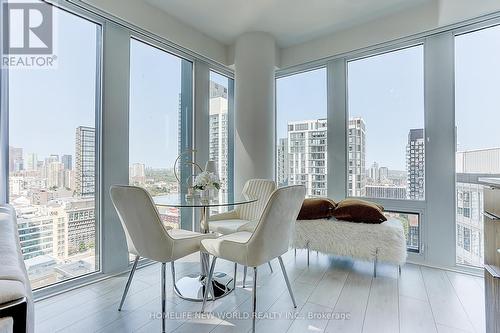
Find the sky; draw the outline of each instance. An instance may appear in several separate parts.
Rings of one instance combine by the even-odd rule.
[[[405,170],[407,136],[410,129],[424,127],[423,46],[418,46],[354,61],[348,63],[348,108],[350,117],[360,116],[366,121],[366,166],[369,167],[374,161],[393,170]],[[456,103],[457,150],[468,150],[481,148],[500,147],[500,135],[497,127],[500,121],[500,27],[495,27],[456,37],[456,55],[455,59],[456,75],[455,89]],[[286,137],[287,122],[297,120],[326,118],[327,113],[326,98],[326,69],[320,69],[277,79],[277,138]]]
[[[58,67],[52,70],[13,70],[10,74],[9,104],[10,108],[10,145],[24,148],[24,154],[37,153],[39,161],[51,154],[74,154],[76,126],[95,126],[96,66],[96,24],[56,9],[58,21],[56,44]],[[374,161],[395,170],[405,170],[405,149],[409,129],[423,127],[423,47],[415,47],[350,62],[348,66],[349,116],[362,116],[367,128],[366,167]],[[181,59],[137,41],[131,41],[130,135],[130,161],[143,163],[156,168],[171,167],[178,153],[178,108],[181,78]],[[462,150],[500,146],[500,138],[497,127],[500,122],[500,26],[456,37],[456,116],[458,149]],[[326,69],[320,69],[277,80],[277,137],[286,137],[287,121],[326,118]],[[227,78],[212,73],[211,79],[227,86]]]

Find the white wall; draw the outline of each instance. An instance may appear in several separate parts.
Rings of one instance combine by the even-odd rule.
[[[439,0],[439,25],[442,26],[458,22],[500,10],[500,0]]]
[[[276,45],[273,37],[267,33],[257,32],[243,34],[238,38],[235,47],[235,90],[234,167],[234,187],[235,193],[240,193],[247,179],[258,178],[274,179],[274,161],[275,119],[274,115],[275,91],[275,61]]]
[[[195,29],[185,24],[168,14],[151,6],[144,2],[133,0],[83,0],[83,1],[104,11],[139,27],[164,38],[174,43],[221,64],[227,64],[226,54],[227,50],[225,45]]]
[[[390,41],[434,28],[438,22],[438,6],[437,2],[431,2],[411,9],[406,11],[390,15],[383,18],[345,30],[314,40],[301,44],[281,49],[280,66],[284,68],[324,58],[362,48]]]
[[[285,68],[325,58],[395,40],[399,38],[407,37],[459,22],[493,12],[500,11],[500,0],[435,0],[404,11],[393,14],[370,22],[304,43],[286,48],[280,49],[280,67]]]

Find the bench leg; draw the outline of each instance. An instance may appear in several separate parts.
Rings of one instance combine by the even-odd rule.
[[[402,269],[400,264],[399,266],[398,264],[398,272],[400,277],[401,275],[401,269]]]
[[[379,249],[377,248],[375,251],[374,267],[373,276],[375,279],[377,276],[377,271],[378,257],[378,253]]]

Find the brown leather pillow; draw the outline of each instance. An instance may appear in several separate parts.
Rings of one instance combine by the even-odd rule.
[[[333,216],[333,212],[337,204],[332,200],[328,198],[306,198],[303,203],[297,219],[300,220],[308,220],[329,218]]]
[[[357,199],[346,199],[339,202],[333,213],[334,217],[339,220],[356,222],[369,223],[381,223],[387,220],[383,213],[384,209],[381,205],[363,200]]]

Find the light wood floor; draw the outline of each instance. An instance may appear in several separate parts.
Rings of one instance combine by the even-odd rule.
[[[373,264],[346,260],[311,253],[311,265],[307,268],[305,252],[299,250],[295,259],[292,250],[283,257],[296,296],[298,308],[294,311],[277,261],[273,262],[274,270],[272,275],[267,265],[259,268],[257,308],[263,317],[257,323],[257,332],[312,332],[416,332],[420,333],[435,332],[484,332],[484,286],[482,278],[408,264],[403,267],[401,277],[397,273],[397,267],[380,263],[378,278],[372,278]],[[122,312],[116,311],[126,280],[126,275],[110,279],[35,303],[36,332],[160,332],[160,320],[153,317],[160,311],[160,265],[156,264],[137,270]],[[215,315],[207,318],[194,317],[199,313],[200,303],[185,301],[173,295],[171,279],[167,280],[167,327],[169,331],[182,332],[246,332],[250,329],[251,321],[243,317],[251,308],[251,288],[241,289],[242,272],[240,268],[237,279],[239,288],[227,297],[208,303],[208,309]],[[186,257],[176,265],[178,278],[184,274],[199,271],[198,255]],[[217,270],[232,273],[233,264],[219,260]],[[250,270],[246,282],[251,281]]]

